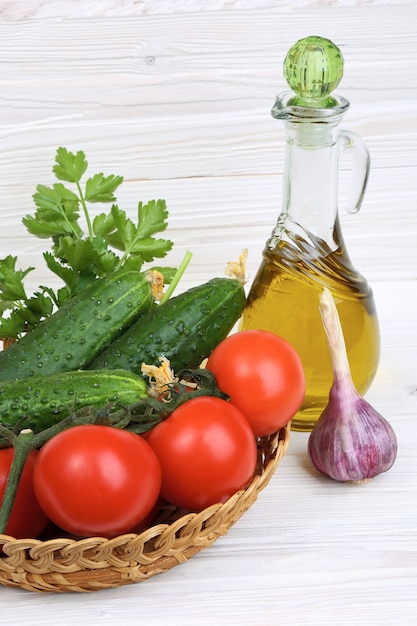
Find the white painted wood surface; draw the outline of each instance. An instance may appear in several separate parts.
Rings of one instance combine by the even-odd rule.
[[[182,288],[222,274],[227,261],[236,258],[244,246],[249,248],[248,272],[253,276],[279,209],[283,156],[283,127],[268,115],[277,93],[286,88],[281,69],[286,50],[298,39],[312,33],[329,37],[341,47],[345,60],[345,76],[338,90],[352,102],[343,125],[363,136],[372,156],[372,171],[364,206],[358,215],[340,214],[345,237],[352,259],[374,286],[382,333],[382,357],[377,377],[367,397],[393,424],[399,439],[399,455],[393,470],[371,482],[355,488],[319,478],[310,468],[306,454],[307,434],[293,433],[289,451],[262,497],[228,534],[210,548],[170,572],[137,585],[85,595],[39,595],[0,587],[0,622],[12,626],[23,624],[137,625],[195,625],[300,626],[309,625],[410,626],[417,623],[417,356],[416,304],[417,286],[417,8],[415,0],[298,0],[128,1],[118,0],[63,1],[0,1],[0,255],[18,254],[22,267],[37,266],[31,278],[34,287],[48,278],[42,262],[43,243],[26,234],[20,219],[34,210],[31,197],[38,183],[50,184],[55,148],[84,149],[93,169],[126,177],[119,198],[121,207],[133,212],[139,199],[166,198],[170,212],[169,234],[176,244],[169,263],[178,263],[187,248],[194,254]]]

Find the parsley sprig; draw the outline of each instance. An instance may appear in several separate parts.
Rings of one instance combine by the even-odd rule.
[[[172,241],[154,236],[167,229],[168,212],[165,201],[160,199],[137,204],[136,222],[130,218],[125,211],[119,208],[115,193],[124,180],[121,176],[98,174],[86,178],[88,162],[83,151],[72,152],[61,146],[56,152],[55,163],[52,170],[58,182],[50,186],[39,184],[33,197],[36,208],[34,215],[27,215],[21,220],[29,232],[39,238],[52,240],[51,250],[44,252],[43,256],[48,269],[65,284],[56,290],[43,284],[29,297],[26,292],[23,279],[35,268],[16,269],[17,257],[10,255],[0,260],[0,337],[18,337],[26,329],[33,327],[93,281],[122,269],[140,271],[144,264],[165,257],[173,245]],[[175,268],[153,267],[162,273],[166,284],[170,283],[175,273]],[[90,204],[108,205],[106,210],[92,217]]]

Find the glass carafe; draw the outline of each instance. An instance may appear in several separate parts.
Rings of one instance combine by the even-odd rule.
[[[343,328],[353,379],[359,392],[364,395],[375,375],[379,359],[379,328],[373,293],[365,278],[354,268],[347,252],[340,225],[338,210],[338,185],[339,163],[342,154],[347,153],[352,157],[352,177],[346,209],[354,213],[360,208],[369,174],[369,154],[363,141],[353,133],[339,129],[339,124],[349,105],[347,99],[330,94],[340,81],[343,73],[343,60],[339,49],[329,40],[318,37],[309,37],[298,42],[288,53],[284,63],[285,76],[293,91],[280,94],[272,110],[273,117],[284,121],[286,130],[286,150],[281,213],[263,252],[263,260],[251,287],[241,322],[241,329],[257,328],[272,331],[287,339],[297,350],[303,363],[307,383],[304,403],[291,422],[294,430],[310,431],[327,403],[333,376],[327,343],[319,311],[319,298],[324,287],[330,290],[336,303]]]

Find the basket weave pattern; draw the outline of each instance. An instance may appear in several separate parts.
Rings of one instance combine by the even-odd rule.
[[[208,547],[219,537],[226,534],[231,527],[256,500],[259,494],[267,485],[286,451],[289,444],[290,430],[289,425],[275,434],[258,441],[258,462],[255,474],[248,486],[235,494],[223,504],[215,504],[198,513],[187,512],[166,504],[162,505],[153,525],[139,534],[131,533],[108,539],[98,537],[82,539],[60,537],[45,540],[29,539],[16,539],[0,534],[0,543],[3,547],[0,557],[0,584],[9,587],[17,587],[31,591],[60,592],[84,592],[119,586],[142,581],[184,562],[201,550]]]

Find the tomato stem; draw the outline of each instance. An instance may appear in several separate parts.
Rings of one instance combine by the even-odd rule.
[[[14,453],[0,509],[0,534],[4,533],[7,526],[14,502],[21,477],[27,458],[32,450],[39,448],[51,438],[60,432],[74,425],[80,421],[77,413],[72,413],[66,418],[54,425],[36,434],[30,429],[23,429],[17,434],[0,424],[0,435],[9,441],[14,449]],[[83,418],[83,422],[91,423],[95,422],[97,418],[96,414],[91,413]]]
[[[11,437],[14,449],[14,455],[7,481],[5,490],[0,510],[0,533],[4,533],[6,528],[13,505],[16,493],[23,470],[28,456],[33,447],[34,432],[28,429],[24,429],[19,435]],[[3,425],[0,430],[3,435],[9,438],[5,431]],[[9,430],[9,435],[12,433]]]

